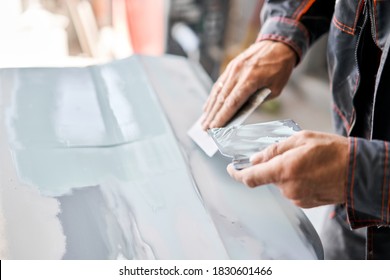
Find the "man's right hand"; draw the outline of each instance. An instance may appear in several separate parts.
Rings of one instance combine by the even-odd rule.
[[[204,106],[204,111],[202,125],[205,130],[209,128],[220,127],[229,121],[237,111],[256,90],[265,87],[269,88],[272,91],[271,98],[278,96],[288,80],[297,61],[297,55],[289,46],[283,43],[274,41],[266,40],[254,44],[230,62],[225,70],[218,79],[213,87],[209,97]]]

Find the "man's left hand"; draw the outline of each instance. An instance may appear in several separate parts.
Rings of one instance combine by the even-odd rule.
[[[328,204],[342,203],[345,199],[344,191],[346,182],[346,174],[348,166],[349,146],[348,138],[332,134],[308,131],[301,131],[282,142],[275,144],[260,152],[251,157],[252,166],[239,171],[234,169],[230,164],[227,169],[230,175],[235,179],[242,182],[250,187],[254,187],[266,184],[273,183],[279,187],[284,195],[291,200],[299,207],[308,208]]]

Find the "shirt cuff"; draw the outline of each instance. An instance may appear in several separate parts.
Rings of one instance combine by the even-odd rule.
[[[349,163],[346,180],[345,193],[348,219],[351,229],[370,226],[390,226],[390,217],[389,213],[390,205],[390,197],[389,186],[390,182],[389,177],[390,169],[389,162],[390,156],[389,151],[388,142],[373,140],[370,141],[365,139],[351,137],[349,144]]]
[[[265,40],[270,40],[282,42],[286,44],[292,48],[296,52],[298,59],[297,65],[301,61],[308,49],[310,44],[310,38],[309,33],[305,26],[300,22],[289,18],[279,17],[271,17],[265,21],[262,27],[259,35],[257,39],[257,42]]]

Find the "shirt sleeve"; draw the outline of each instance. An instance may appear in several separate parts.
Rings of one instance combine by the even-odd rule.
[[[290,46],[298,54],[298,61],[301,60],[311,44],[322,35],[329,30],[330,23],[334,12],[335,0],[306,0],[302,1],[286,0],[267,0],[263,9],[262,18],[263,24],[259,35],[257,41],[267,40],[271,40],[283,42]]]
[[[349,164],[346,183],[345,192],[347,212],[349,222],[352,228],[356,228],[370,226],[390,226],[390,217],[389,213],[390,207],[390,167],[389,163],[390,157],[389,142],[374,140],[370,141],[365,139],[351,137],[349,140]]]

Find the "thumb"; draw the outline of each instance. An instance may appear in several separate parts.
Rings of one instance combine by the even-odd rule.
[[[231,163],[228,167],[227,170],[231,177],[240,182],[241,182],[250,187],[255,187],[261,185],[272,183],[278,183],[281,179],[283,168],[283,164],[280,158],[275,158],[271,160],[260,164],[254,165],[250,167],[240,170],[235,170]]]

